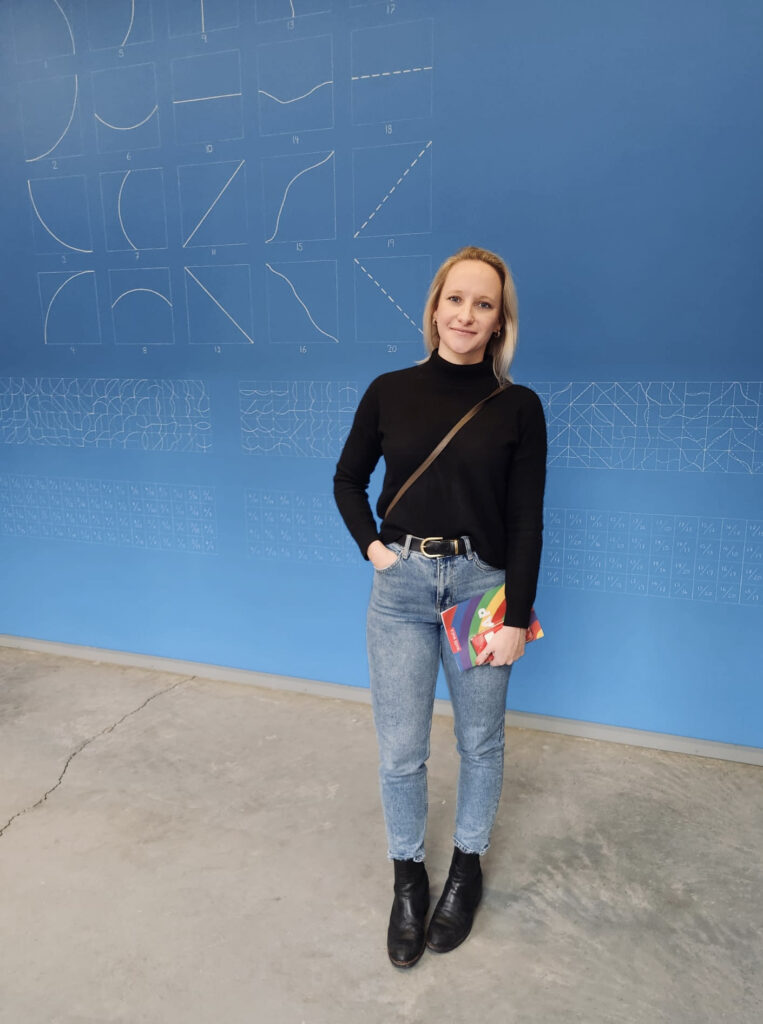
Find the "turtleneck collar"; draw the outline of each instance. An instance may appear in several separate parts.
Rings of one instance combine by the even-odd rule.
[[[494,380],[492,358],[486,355],[481,362],[470,364],[458,364],[443,359],[436,348],[431,354],[427,364],[438,376],[456,383],[461,382],[465,384],[474,382],[478,380]]]

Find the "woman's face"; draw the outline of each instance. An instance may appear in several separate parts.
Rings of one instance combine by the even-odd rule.
[[[478,260],[464,260],[455,264],[447,274],[434,315],[439,337],[439,355],[447,361],[464,365],[481,362],[491,335],[500,329],[502,322],[502,285],[498,272],[488,264]]]

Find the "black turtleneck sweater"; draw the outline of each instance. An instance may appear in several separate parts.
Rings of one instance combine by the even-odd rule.
[[[514,383],[484,406],[400,500],[379,532],[367,496],[368,481],[380,457],[384,456],[386,471],[377,510],[381,518],[397,491],[448,431],[469,409],[497,387],[490,359],[471,365],[451,364],[434,352],[424,364],[384,374],[373,381],[361,400],[334,476],[334,492],[339,511],[365,558],[374,539],[387,544],[406,535],[452,537],[468,535],[481,561],[506,569],[507,597],[506,626],[527,627],[536,591],[542,542],[542,515],[546,460],[546,427],[541,401],[531,389]]]

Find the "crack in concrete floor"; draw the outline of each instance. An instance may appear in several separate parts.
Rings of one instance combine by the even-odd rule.
[[[137,707],[126,713],[115,722],[82,741],[68,757],[56,783],[41,796],[37,801],[12,815],[10,819],[0,828],[0,839],[16,819],[30,812],[44,803],[48,798],[61,784],[71,763],[83,750],[100,737],[112,732],[128,718],[133,716],[142,710],[152,701],[184,684],[194,680],[197,676],[191,676],[180,680],[152,694]]]

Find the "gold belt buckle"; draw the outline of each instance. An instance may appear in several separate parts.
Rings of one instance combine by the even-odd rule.
[[[436,558],[441,556],[433,554],[429,554],[425,549],[426,544],[431,541],[436,541],[443,540],[443,537],[428,537],[421,540],[420,550],[423,555],[428,558]]]

